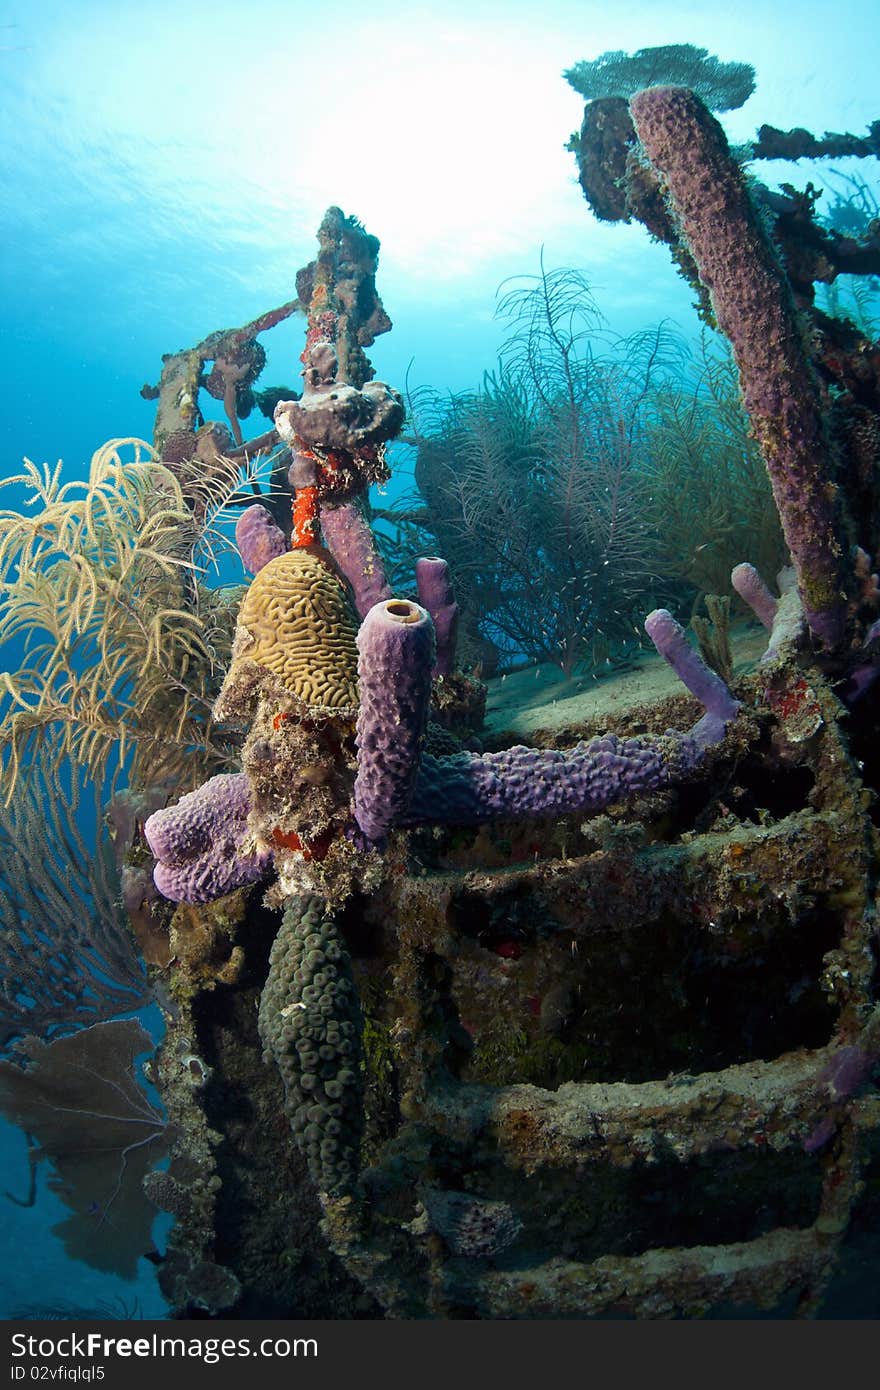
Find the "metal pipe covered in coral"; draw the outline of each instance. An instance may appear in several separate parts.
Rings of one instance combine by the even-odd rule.
[[[817,379],[810,363],[786,278],[747,190],[742,171],[731,154],[723,130],[694,93],[684,87],[650,87],[634,96],[629,106],[644,150],[663,180],[702,281],[709,289],[718,325],[731,342],[739,370],[744,401],[764,454],[785,536],[792,555],[808,625],[819,641],[833,649],[841,642],[845,628],[844,561],[832,481],[832,454]]]

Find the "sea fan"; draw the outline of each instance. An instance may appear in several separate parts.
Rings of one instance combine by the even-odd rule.
[[[656,85],[679,85],[691,88],[710,109],[719,111],[735,109],[743,105],[755,89],[755,71],[748,63],[723,62],[706,50],[689,44],[674,44],[642,48],[631,55],[619,50],[605,52],[593,61],[581,60],[563,74],[569,83],[588,100],[617,97],[627,99],[643,88]]]
[[[139,1081],[136,1057],[153,1051],[153,1039],[135,1019],[100,1023],[47,1044],[34,1037],[23,1039],[18,1052],[25,1065],[0,1060],[0,1111],[33,1138],[32,1163],[46,1158],[54,1169],[48,1185],[68,1209],[69,1215],[55,1227],[70,1257],[127,1279],[135,1278],[139,1258],[152,1247],[151,1228],[157,1210],[143,1192],[143,1178],[167,1152],[168,1131],[164,1115],[152,1104]]]
[[[127,845],[112,843],[110,827],[102,818],[103,794],[80,769],[72,766],[46,741],[29,758],[10,805],[0,807],[0,1052],[27,1033],[43,1039],[138,1009],[150,998],[149,984],[122,903],[118,861]]]

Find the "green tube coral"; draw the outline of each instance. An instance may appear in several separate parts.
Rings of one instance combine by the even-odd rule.
[[[743,399],[765,460],[809,628],[827,648],[840,644],[844,631],[843,559],[835,513],[835,489],[831,481],[831,457],[818,382],[809,360],[789,285],[748,193],[742,171],[731,154],[722,128],[692,91],[682,87],[651,87],[635,95],[629,108],[647,157],[664,180],[676,215],[703,282],[709,290],[718,325],[731,342],[739,372]]]
[[[337,1195],[351,1190],[357,1178],[363,1121],[361,1066],[362,1017],[348,953],[334,917],[316,894],[289,898],[271,954],[269,971],[260,1002],[259,1025],[265,1059],[277,1063],[284,1083],[287,1110],[296,1142],[305,1155],[311,1177],[320,1192]]]

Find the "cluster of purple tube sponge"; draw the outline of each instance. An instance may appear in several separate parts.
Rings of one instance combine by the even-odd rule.
[[[170,807],[155,812],[145,821],[145,836],[156,861],[153,880],[160,893],[171,901],[196,903],[212,901],[235,889],[257,881],[272,867],[272,850],[247,847],[250,788],[246,773],[217,775]]]
[[[331,495],[321,509],[321,534],[336,568],[349,584],[360,617],[357,769],[350,811],[353,842],[381,847],[393,827],[593,811],[690,775],[709,745],[720,740],[737,707],[727,688],[700,660],[669,613],[658,609],[645,623],[657,648],[707,711],[689,732],[624,740],[608,734],[563,752],[514,747],[494,753],[433,757],[422,750],[433,676],[447,676],[453,668],[457,611],[443,560],[423,559],[417,563],[418,604],[392,598],[360,496]],[[794,570],[777,599],[748,564],[736,567],[733,584],[770,632],[765,667],[802,645],[805,629],[827,653],[842,652],[847,642],[853,573],[842,544],[823,396],[785,273],[721,126],[691,90],[660,85],[635,94],[629,106],[641,153],[652,165],[736,359],[745,404],[765,460]],[[167,897],[203,902],[266,874],[271,856],[248,832],[249,790],[244,773],[219,777],[146,822],[147,839],[157,858],[156,884]],[[236,534],[245,565],[255,573],[287,547],[284,536],[264,507],[253,506],[241,518]],[[352,388],[337,384],[336,352],[323,343],[312,346],[316,422],[323,419],[335,392],[353,400]],[[880,676],[879,621],[870,628],[842,696],[852,703]],[[399,409],[396,394],[373,383],[371,399],[386,412]],[[314,440],[328,444],[326,422]],[[295,458],[290,485],[300,487]]]
[[[739,706],[723,681],[706,666],[668,610],[658,609],[647,618],[645,627],[655,646],[707,712],[688,732],[622,739],[604,735],[564,751],[516,747],[492,753],[463,752],[440,758],[422,752],[436,659],[434,624],[428,610],[411,600],[388,599],[372,606],[358,633],[360,706],[356,732],[357,768],[353,792],[351,835],[357,844],[382,848],[392,828],[441,823],[469,825],[500,818],[543,817],[581,811],[592,813],[630,797],[659,790],[692,774],[707,748],[720,741]],[[255,846],[248,836],[249,787],[244,773],[218,776],[171,807],[155,812],[145,823],[146,838],[157,860],[156,885],[164,895],[177,901],[204,902],[261,878],[270,868],[271,851]],[[449,598],[438,584],[432,595]]]
[[[350,809],[349,837],[357,846],[382,848],[394,827],[592,812],[690,776],[709,746],[721,740],[738,707],[726,686],[691,648],[679,624],[662,608],[651,614],[644,625],[655,646],[707,711],[689,732],[623,739],[608,734],[564,751],[516,747],[497,752],[435,757],[423,751],[433,679],[453,670],[457,611],[445,561],[430,557],[416,562],[418,602],[393,598],[360,495],[331,494],[321,499],[321,537],[337,571],[349,585],[362,623],[358,638],[359,714],[356,733],[357,766]],[[776,600],[750,566],[739,566],[733,583],[772,633],[765,661],[789,645],[804,623],[827,649],[840,644],[845,625],[844,566],[836,523],[834,492],[824,475],[828,449],[819,387],[804,347],[788,286],[720,126],[689,90],[658,86],[635,95],[630,107],[641,145],[663,183],[712,301],[718,324],[731,341],[741,377],[745,402],[761,444],[794,565],[795,589]],[[175,900],[207,901],[267,874],[273,854],[249,832],[249,782],[244,773],[220,776],[145,822],[146,838],[158,861],[155,878],[160,891]],[[286,548],[285,536],[266,509],[257,505],[244,511],[236,531],[243,562],[254,574]],[[358,393],[336,379],[337,351],[319,341],[311,347],[317,422],[344,396],[345,407]],[[308,456],[295,452],[289,480],[295,491],[310,482]],[[373,382],[369,388],[382,410],[399,410],[396,394]],[[880,666],[867,658],[860,684],[873,680]],[[312,442],[327,444],[327,421]],[[287,431],[296,447],[299,427]]]

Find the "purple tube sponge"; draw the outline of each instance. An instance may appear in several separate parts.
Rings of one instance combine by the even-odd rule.
[[[245,847],[251,798],[247,775],[242,774],[218,774],[170,807],[154,812],[144,823],[144,834],[157,863],[154,872],[154,884],[164,897],[176,902],[199,903],[212,901],[235,889],[259,881],[273,860],[271,851]]]
[[[703,282],[709,290],[718,325],[731,342],[739,372],[744,403],[764,456],[785,537],[793,559],[807,624],[819,640],[830,648],[838,645],[844,632],[843,555],[835,520],[834,489],[829,480],[830,445],[824,423],[819,385],[809,360],[787,279],[748,193],[744,175],[729,150],[723,129],[690,89],[677,87],[651,87],[634,96],[630,108],[644,151],[668,188],[673,208]]]
[[[244,509],[235,526],[235,538],[245,568],[255,575],[271,560],[284,553],[288,547],[283,532],[267,509],[258,503]]]
[[[689,643],[683,628],[667,609],[656,609],[645,620],[645,629],[658,652],[672,668],[682,682],[704,707],[707,713],[691,731],[691,736],[706,747],[723,739],[726,723],[735,716],[740,706],[720,676],[708,667],[699,654]]]
[[[470,824],[498,818],[558,815],[579,811],[594,813],[630,797],[659,790],[688,776],[698,766],[707,747],[722,740],[727,725],[740,707],[720,677],[710,670],[688,643],[682,628],[666,610],[657,610],[646,619],[646,627],[656,647],[707,711],[689,733],[624,739],[608,734],[566,750],[541,750],[518,746],[500,752],[478,755],[464,752],[446,758],[422,757],[417,782],[402,823],[410,825],[437,823]]]
[[[768,631],[772,630],[778,607],[778,602],[755,567],[747,563],[741,563],[735,567],[731,573],[731,582],[734,589],[754,613],[757,618]]]
[[[402,822],[408,825],[442,823],[465,825],[496,819],[560,815],[577,811],[594,813],[637,794],[658,790],[697,767],[703,748],[685,734],[657,739],[635,738],[623,740],[607,734],[567,750],[541,750],[521,746],[482,755],[463,753],[444,758],[422,756],[416,787]]]
[[[880,640],[880,620],[876,620],[869,628],[865,635],[863,647],[867,660],[854,668],[844,685],[837,692],[840,698],[848,705],[856,703],[874,684],[880,674],[880,657],[878,657],[877,647]]]
[[[820,1122],[803,1141],[803,1151],[809,1154],[813,1154],[822,1150],[837,1133],[840,1124],[839,1117],[832,1113],[825,1116]]]
[[[455,599],[446,561],[438,557],[423,557],[416,560],[415,571],[419,600],[430,614],[434,625],[436,644],[436,660],[433,675],[448,676],[454,668],[459,609]]]
[[[415,783],[429,707],[434,649],[433,627],[429,613],[412,601],[392,599],[371,607],[357,635],[360,707],[357,724],[357,771],[354,789],[354,817],[362,833],[371,842],[381,842],[406,811]]]
[[[356,501],[349,501],[337,506],[322,505],[320,516],[322,537],[336,564],[352,588],[359,617],[365,618],[374,605],[391,597],[391,589],[387,582],[381,558],[376,547],[371,528],[361,507]]]
[[[877,1061],[877,1055],[858,1045],[844,1045],[835,1051],[819,1079],[826,1087],[829,1094],[833,1100],[845,1099],[854,1095],[868,1079]]]

